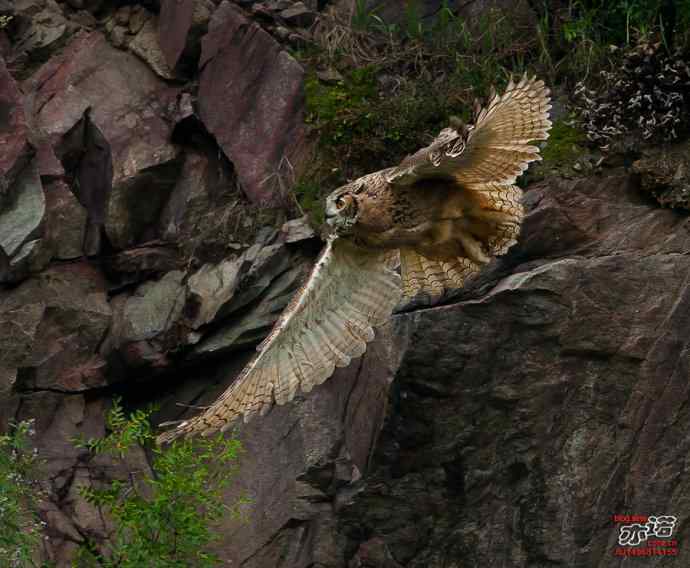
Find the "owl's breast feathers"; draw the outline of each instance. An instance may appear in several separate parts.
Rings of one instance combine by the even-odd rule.
[[[355,227],[355,235],[358,240],[368,246],[379,249],[393,249],[401,246],[430,245],[439,240],[440,230],[446,215],[450,214],[454,219],[463,215],[459,205],[448,206],[449,200],[457,202],[458,188],[454,183],[443,180],[424,180],[405,187],[398,187],[385,183],[364,190],[358,196],[359,215]],[[420,191],[426,196],[420,200]]]

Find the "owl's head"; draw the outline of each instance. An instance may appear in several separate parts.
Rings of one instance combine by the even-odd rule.
[[[359,210],[358,201],[358,192],[362,190],[358,180],[338,189],[331,193],[326,199],[325,215],[327,223],[335,233],[341,236],[345,236],[351,233],[354,225],[356,224]]]

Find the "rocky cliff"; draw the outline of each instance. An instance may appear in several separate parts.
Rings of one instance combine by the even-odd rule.
[[[632,169],[606,161],[587,173],[549,174],[525,188],[526,219],[519,244],[446,305],[397,312],[362,358],[310,393],[238,430],[246,451],[229,500],[242,493],[253,499],[247,522],[226,521],[219,553],[228,566],[360,568],[494,566],[618,567],[616,514],[677,516],[678,556],[644,560],[651,565],[688,566],[690,374],[690,221],[684,212],[659,207],[664,187],[688,200],[687,152],[675,150],[678,159],[651,154]],[[154,401],[160,404],[157,421],[176,419],[211,401],[232,381],[306,274],[320,244],[306,220],[297,215],[283,173],[308,161],[309,141],[304,123],[303,68],[284,48],[302,42],[320,4],[184,1],[126,3],[85,0],[0,2],[0,160],[0,426],[34,417],[47,497],[40,506],[46,529],[43,556],[65,567],[83,539],[103,537],[110,529],[102,513],[84,501],[77,488],[148,466],[143,450],[124,465],[90,458],[70,440],[104,434],[104,415],[114,394],[133,407]]]

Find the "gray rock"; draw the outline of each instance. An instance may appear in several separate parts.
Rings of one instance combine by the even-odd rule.
[[[158,17],[150,17],[146,21],[129,45],[130,50],[144,60],[156,74],[165,79],[173,79],[175,76],[174,72],[169,66],[159,43],[158,24]]]
[[[122,314],[123,321],[121,341],[124,342],[151,339],[163,334],[176,324],[180,317],[185,303],[186,290],[183,283],[184,273],[180,271],[173,271],[166,274],[157,282],[148,282],[138,287],[135,293],[126,301]]]
[[[212,352],[230,345],[236,345],[239,338],[247,331],[262,330],[273,323],[305,270],[303,260],[289,254],[282,244],[262,246],[258,242],[238,257],[225,260],[217,264],[207,264],[189,278],[188,285],[189,293],[188,304],[185,310],[189,318],[191,327],[196,330],[207,324],[230,317],[232,323],[224,325],[222,330],[197,347],[196,353]],[[238,316],[232,315],[257,300],[258,304],[248,308],[248,313]],[[250,338],[244,337],[242,344],[256,340],[255,335]],[[290,270],[291,263],[296,263]]]
[[[128,25],[132,10],[132,8],[129,4],[118,8],[114,15],[114,20],[119,24],[123,26],[127,26]]]
[[[0,346],[0,353],[2,357],[2,364],[8,374],[10,369],[16,374],[16,369],[29,359],[46,306],[40,302],[28,303],[23,305],[13,301],[11,296],[4,295],[0,299]]]
[[[39,58],[45,56],[47,52],[66,38],[75,31],[75,26],[71,24],[65,19],[59,6],[54,0],[46,0],[40,3],[20,3],[16,8],[16,18],[27,23],[25,30],[17,40],[16,48],[17,52],[25,52],[31,57]]]
[[[110,33],[110,40],[113,46],[118,48],[122,48],[126,46],[128,38],[127,33],[125,28],[121,26],[116,26]]]
[[[205,234],[207,230],[220,230],[215,221],[226,211],[225,203],[217,199],[216,188],[230,183],[231,173],[212,156],[195,151],[188,151],[185,156],[181,171],[169,198],[160,215],[159,232],[165,240],[178,242],[185,245],[201,235],[210,236]]]
[[[336,84],[343,81],[343,76],[336,69],[328,68],[329,69],[320,70],[316,72],[318,79],[322,82],[328,84]]]
[[[272,31],[273,35],[281,41],[287,41],[291,33],[291,32],[288,28],[281,26],[276,26]]]
[[[65,260],[77,258],[83,255],[83,246],[86,233],[87,214],[86,210],[78,201],[74,195],[68,188],[64,182],[54,182],[46,186],[45,196],[47,205],[46,236],[54,258]]]
[[[303,2],[296,2],[291,6],[281,11],[280,16],[285,22],[292,26],[307,28],[315,22],[316,14],[305,6]]]
[[[309,223],[309,218],[307,214],[306,216],[291,220],[283,224],[281,228],[281,232],[286,243],[292,243],[316,237],[314,230]]]
[[[105,265],[107,273],[116,275],[128,282],[136,282],[154,274],[158,274],[172,271],[180,267],[182,263],[178,252],[175,247],[170,246],[162,242],[153,241],[146,244],[125,250],[106,259]]]
[[[271,227],[280,222],[282,211],[263,209],[250,204],[239,188],[230,165],[222,155],[211,149],[196,149],[186,148],[183,165],[169,198],[159,215],[158,234],[166,241],[177,245],[184,256],[193,257],[197,262],[217,264],[232,253],[260,240],[258,235],[262,227]],[[193,116],[188,120],[197,121]]]
[[[305,265],[297,265],[277,276],[265,289],[258,304],[249,308],[242,316],[230,318],[219,330],[208,335],[194,347],[193,354],[200,355],[216,354],[228,350],[242,349],[257,343],[264,337],[274,324],[304,278],[306,270]]]
[[[16,254],[22,245],[33,236],[39,233],[45,214],[45,198],[35,163],[24,169],[17,181],[15,192],[9,205],[0,210],[0,247],[6,255],[10,257]]]
[[[668,145],[658,148],[647,149],[639,160],[633,163],[632,168],[634,172],[640,175],[642,188],[654,196],[662,205],[673,208],[679,208],[690,210],[690,159],[688,155],[690,146],[687,142],[673,145]]]
[[[96,270],[86,264],[74,263],[49,268],[10,291],[0,294],[0,325],[4,339],[0,344],[0,359],[6,368],[18,369],[17,382],[20,388],[49,389],[74,392],[105,385],[104,369],[105,364],[96,351],[110,322],[111,311],[106,300],[104,280]]]
[[[270,11],[276,12],[280,12],[289,8],[292,7],[293,3],[291,0],[273,0],[275,1],[267,2],[267,6]],[[302,3],[296,3],[297,5]]]
[[[240,274],[245,263],[244,256],[239,258],[226,260],[217,265],[206,264],[188,279],[189,302],[195,306],[192,327],[196,329],[215,320],[218,314],[231,300],[240,281]]]
[[[276,277],[284,272],[290,265],[291,260],[283,245],[278,244],[262,247],[255,245],[247,250],[244,256],[244,262],[251,263],[250,268],[244,276],[240,287],[230,303],[225,308],[225,313],[229,313],[240,309],[261,296],[268,288]]]
[[[145,24],[153,15],[141,6],[134,6],[131,11],[129,21],[129,31],[132,35],[136,35],[142,29]]]
[[[43,269],[50,262],[50,251],[44,238],[39,238],[25,242],[9,262],[8,271],[2,275],[0,270],[0,281],[9,282],[16,282],[29,276],[30,273],[34,273]]]
[[[5,258],[9,259],[10,267],[3,271],[0,265],[0,282],[13,281],[23,277],[25,272],[24,268],[29,269],[30,252],[38,245],[42,245],[34,239],[42,234],[46,208],[44,193],[35,162],[32,162],[19,174],[13,186],[10,190],[4,206],[0,207],[0,252]],[[32,245],[24,246],[31,241]]]

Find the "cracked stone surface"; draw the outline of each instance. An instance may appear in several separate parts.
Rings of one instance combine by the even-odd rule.
[[[633,163],[632,170],[641,176],[641,184],[642,188],[652,194],[662,205],[673,208],[690,209],[690,162],[688,155],[690,145],[686,142],[647,150],[641,158]]]
[[[361,359],[306,396],[240,428],[240,436],[249,450],[235,490],[256,498],[258,512],[246,525],[227,523],[228,544],[218,550],[235,564],[253,568],[269,566],[465,566],[468,558],[482,565],[523,566],[528,565],[619,566],[613,553],[618,533],[610,518],[612,511],[674,511],[682,524],[689,478],[682,467],[690,442],[687,425],[690,276],[688,218],[650,204],[633,179],[621,171],[612,171],[602,178],[577,181],[553,180],[531,187],[524,198],[529,210],[520,242],[507,256],[494,263],[454,304],[396,315]],[[207,390],[182,391],[199,405],[210,403],[241,366],[215,373]],[[679,557],[662,559],[671,566],[685,566],[690,553],[679,550]]]
[[[305,131],[302,119],[304,100],[302,84],[304,72],[301,66],[267,33],[256,24],[248,21],[239,9],[226,0],[215,11],[209,25],[209,33],[202,39],[201,70],[199,92],[200,117],[209,131],[215,136],[224,152],[234,164],[245,192],[254,203],[279,205],[281,197],[276,191],[276,175],[284,173],[281,168],[284,155],[295,167],[304,148]]]

